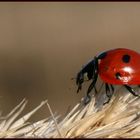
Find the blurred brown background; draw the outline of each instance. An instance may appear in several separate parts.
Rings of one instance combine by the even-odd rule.
[[[4,115],[6,114],[14,107],[25,97],[29,101],[25,113],[31,110],[35,107],[43,100],[47,99],[53,110],[63,115],[70,104],[72,108],[77,103],[84,94],[87,87],[84,87],[83,91],[76,95],[76,88],[75,82],[70,79],[76,76],[77,72],[80,70],[81,66],[91,59],[97,54],[105,50],[120,47],[132,48],[140,52],[140,2],[62,2],[6,2],[1,2],[0,5],[0,110],[2,110]],[[47,105],[35,114],[33,118],[43,118],[49,115],[48,112]]]

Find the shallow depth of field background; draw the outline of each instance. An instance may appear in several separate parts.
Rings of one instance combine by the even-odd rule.
[[[76,76],[82,65],[86,63],[97,54],[106,50],[121,47],[133,49],[140,52],[140,3],[132,2],[29,2],[27,3],[23,2],[15,3],[17,2],[7,3],[1,2],[0,5],[0,111],[1,109],[4,116],[25,97],[29,101],[24,113],[28,112],[38,105],[43,100],[48,99],[49,103],[55,113],[56,110],[60,114],[64,115],[69,106],[73,107],[81,98],[85,94],[88,84],[83,89],[79,94],[76,94],[77,87],[74,80],[70,79]],[[43,118],[49,115],[47,105],[35,114],[33,119],[38,119]]]

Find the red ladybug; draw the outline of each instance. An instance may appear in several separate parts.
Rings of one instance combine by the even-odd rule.
[[[140,96],[136,94],[134,90],[130,85],[140,85],[140,54],[132,50],[124,48],[116,48],[118,49],[114,49],[106,51],[94,57],[94,59],[90,61],[85,65],[83,67],[77,75],[76,82],[76,83],[78,87],[77,94],[82,87],[82,83],[85,81],[84,77],[87,76],[88,80],[92,80],[92,81],[87,91],[87,95],[85,99],[85,104],[90,103],[88,102],[92,99],[91,98],[89,94],[93,88],[96,90],[95,86],[98,76],[99,75],[102,80],[103,80],[105,84],[106,94],[108,98],[108,101],[104,103],[108,103],[110,100],[114,91],[114,89],[113,85],[122,85],[131,93],[135,96]],[[112,93],[112,94],[109,93],[113,92]]]

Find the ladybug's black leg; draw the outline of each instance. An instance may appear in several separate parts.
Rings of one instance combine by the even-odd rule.
[[[95,86],[97,79],[98,75],[97,74],[94,78],[87,91],[86,97],[84,101],[85,104],[88,104],[90,102],[91,98],[91,96],[89,95],[92,89],[94,88],[95,89],[95,93],[97,93],[96,87]]]
[[[140,98],[140,96],[135,93],[134,89],[127,85],[124,85],[124,86],[129,92],[135,96],[139,96]],[[120,79],[120,73],[116,73],[116,78],[119,79]],[[140,85],[139,84],[139,86],[140,86]]]
[[[114,88],[112,84],[110,84],[113,94],[114,92]]]
[[[108,98],[108,99],[105,103],[104,101],[104,105],[108,103],[109,103],[110,99],[111,99],[109,86],[106,82],[105,84],[105,87],[106,95]]]
[[[91,99],[91,96],[89,94],[93,88],[95,89],[95,93],[97,93],[97,91],[95,85],[97,81],[98,75],[98,60],[95,56],[94,62],[94,66],[95,68],[93,74],[94,72],[92,79],[92,81],[87,91],[86,97],[85,97],[84,101],[85,105],[89,103]]]
[[[124,85],[127,90],[132,94],[135,96],[139,96],[140,97],[139,95],[135,93],[134,89],[127,85]]]
[[[94,88],[95,93],[97,93],[97,89],[95,85]]]
[[[104,106],[105,104],[109,103],[110,100],[114,92],[114,87],[111,84],[109,88],[109,84],[105,83],[105,91],[106,91],[106,95],[108,97],[108,100],[106,102],[104,102]],[[110,87],[111,87],[111,90],[110,90]],[[112,90],[112,91],[111,91]]]
[[[97,73],[94,78],[87,91],[87,94],[89,94],[94,87],[95,91],[96,93],[97,91],[95,85],[98,77]]]

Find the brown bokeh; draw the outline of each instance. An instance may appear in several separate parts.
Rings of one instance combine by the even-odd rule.
[[[0,103],[1,101],[0,109],[5,114],[7,113],[25,97],[29,102],[26,111],[27,112],[31,110],[43,100],[47,98],[53,110],[64,115],[69,105],[74,106],[85,93],[87,86],[84,86],[83,91],[76,95],[76,89],[75,81],[70,78],[75,77],[81,66],[91,59],[100,52],[109,49],[121,47],[130,48],[140,52],[140,3],[132,2],[53,2],[10,2],[1,2],[0,5]],[[46,106],[34,117],[43,118],[48,115],[48,110]]]

